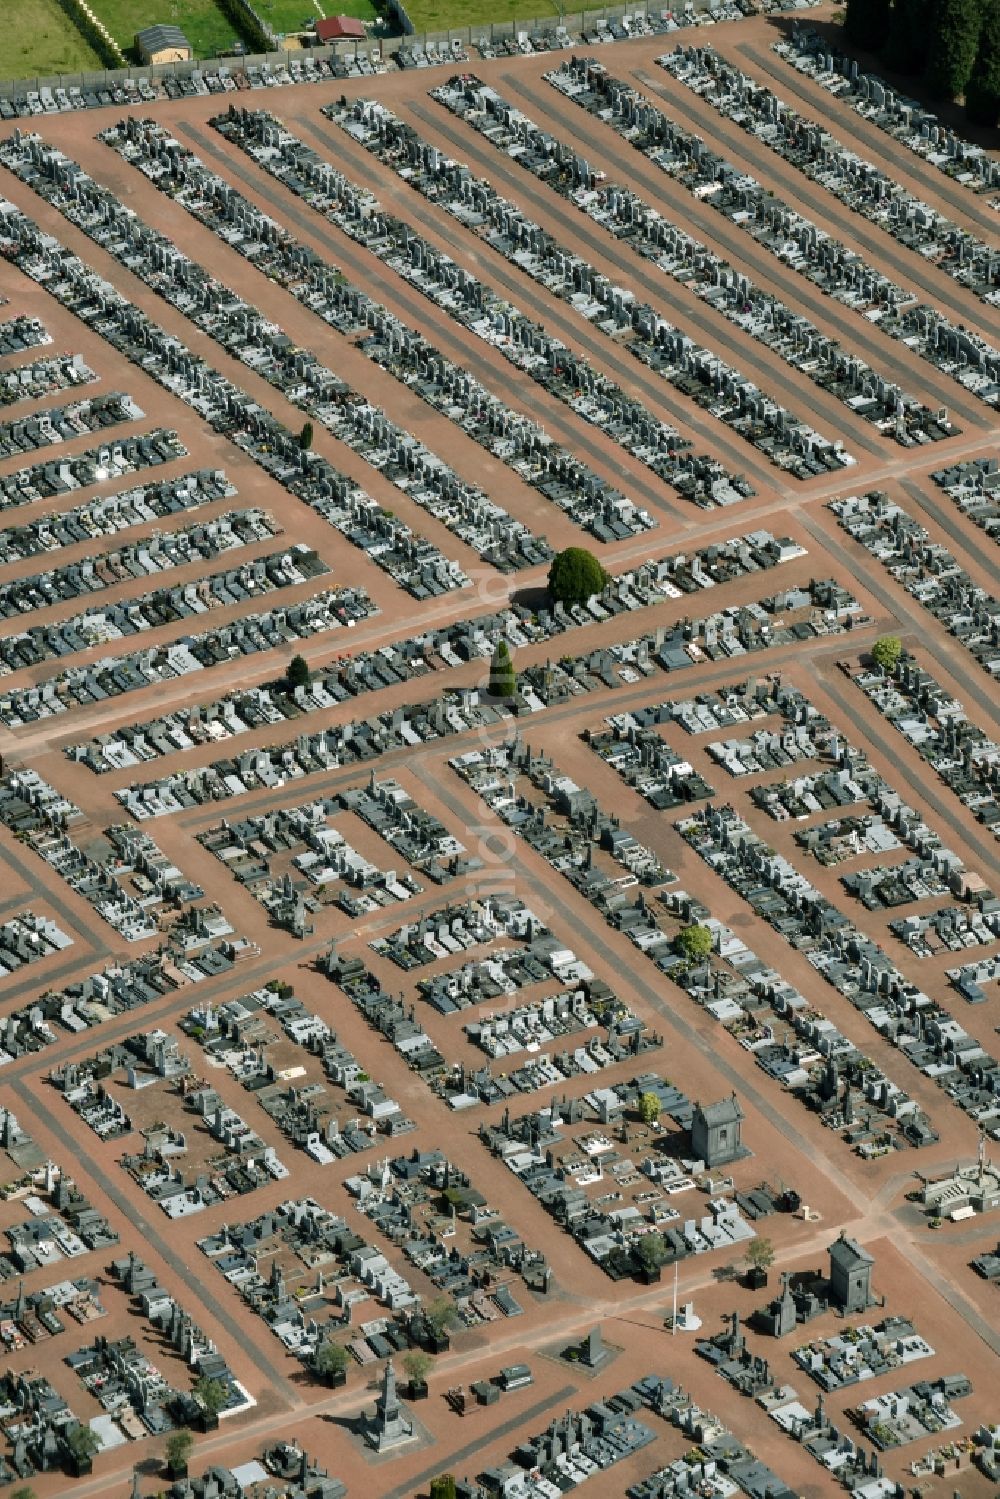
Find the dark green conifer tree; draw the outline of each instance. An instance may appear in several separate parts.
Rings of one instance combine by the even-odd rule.
[[[927,79],[930,90],[938,97],[951,100],[964,95],[972,75],[979,47],[981,11],[981,0],[931,0],[929,11],[929,41]]]
[[[1000,120],[1000,0],[984,0],[977,57],[965,91],[966,111],[970,119],[976,123],[995,128]]]

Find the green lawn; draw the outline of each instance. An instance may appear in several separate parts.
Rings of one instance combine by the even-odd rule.
[[[326,16],[344,15],[358,18],[366,22],[371,22],[377,19],[378,12],[369,0],[337,0],[320,0]]]
[[[541,18],[557,16],[559,12],[558,0],[404,0],[405,7],[415,29],[418,40],[422,33],[482,26],[487,28],[492,23],[500,24],[515,21],[527,29],[530,22]],[[563,5],[566,12],[580,8]],[[597,12],[601,7],[596,3],[592,8]]]
[[[92,9],[104,22],[122,50],[129,54],[136,32],[157,23],[176,24],[189,40],[198,58],[213,56],[228,49],[239,36],[238,29],[216,0],[90,0]],[[17,6],[22,0],[15,0]]]
[[[103,66],[102,60],[79,32],[57,0],[13,0],[2,8],[4,44],[0,51],[0,77],[27,77],[100,70]]]
[[[375,20],[376,11],[369,0],[331,0],[319,0],[319,7],[310,0],[254,0],[255,8],[264,20],[269,23],[276,34],[305,30],[320,16],[348,15],[367,21]]]

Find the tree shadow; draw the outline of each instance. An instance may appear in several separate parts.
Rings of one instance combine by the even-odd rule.
[[[549,597],[547,588],[543,584],[516,590],[510,595],[510,604],[537,613],[549,607]]]
[[[714,1267],[712,1271],[713,1278],[720,1283],[730,1283],[736,1281],[739,1277],[739,1270],[737,1265],[731,1263]]]

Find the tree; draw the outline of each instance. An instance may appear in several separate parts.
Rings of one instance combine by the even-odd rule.
[[[451,1299],[445,1296],[441,1296],[434,1299],[424,1310],[425,1320],[433,1334],[437,1337],[441,1337],[458,1319],[457,1309]]]
[[[890,12],[890,0],[847,0],[844,24],[846,40],[853,46],[868,50],[880,50],[886,43],[889,28]]]
[[[510,651],[506,640],[501,638],[492,656],[490,671],[489,691],[492,696],[505,699],[512,699],[516,694],[517,676]]]
[[[432,1363],[431,1357],[423,1350],[419,1348],[411,1348],[404,1356],[402,1362],[412,1387],[424,1384]]]
[[[653,1270],[659,1268],[663,1263],[667,1254],[666,1245],[662,1235],[655,1231],[644,1235],[639,1239],[634,1247],[634,1252],[644,1270]]]
[[[766,1272],[774,1262],[775,1252],[772,1241],[766,1238],[758,1236],[750,1241],[745,1254],[746,1263],[752,1269]]]
[[[290,660],[286,676],[288,684],[293,689],[309,687],[311,680],[311,671],[308,663],[302,655],[296,655]]]
[[[300,449],[305,452],[312,448],[314,431],[312,422],[306,421],[303,425],[300,431],[298,440]]]
[[[895,71],[910,75],[922,74],[927,64],[929,12],[930,0],[894,0],[889,22],[889,30],[885,53]]]
[[[712,933],[707,927],[694,923],[681,930],[674,940],[675,951],[690,962],[700,961],[708,957],[713,947]]]
[[[429,1492],[430,1499],[456,1499],[456,1482],[454,1476],[448,1472],[432,1479]]]
[[[883,672],[888,673],[894,670],[902,654],[902,642],[898,636],[887,635],[879,638],[874,644],[871,651],[872,660]]]
[[[229,1397],[227,1386],[221,1379],[205,1376],[198,1379],[193,1387],[192,1392],[205,1409],[209,1416],[216,1418],[225,1406]]]
[[[37,1499],[35,1491],[28,1486],[23,1486],[15,1489],[8,1499]]]
[[[350,1357],[344,1346],[328,1337],[316,1349],[312,1358],[312,1371],[322,1377],[339,1374],[347,1369]]]
[[[965,93],[966,110],[968,117],[976,123],[995,128],[1000,118],[1000,0],[985,0],[976,62]]]
[[[100,1449],[101,1445],[100,1438],[88,1424],[78,1423],[67,1433],[66,1440],[74,1458],[85,1460],[92,1458]]]
[[[601,592],[607,581],[608,576],[598,559],[588,550],[578,547],[570,547],[559,553],[551,563],[548,578],[548,590],[553,601],[571,605],[584,603],[592,596]]]
[[[194,1440],[190,1432],[183,1427],[172,1432],[168,1436],[165,1447],[165,1457],[167,1466],[171,1473],[178,1473],[185,1470],[194,1445]]]
[[[927,82],[932,92],[943,99],[954,99],[964,94],[974,68],[979,45],[981,0],[932,0],[930,15]]]
[[[657,1123],[661,1109],[660,1097],[654,1092],[644,1092],[640,1095],[639,1104],[639,1114],[642,1122],[647,1125]]]

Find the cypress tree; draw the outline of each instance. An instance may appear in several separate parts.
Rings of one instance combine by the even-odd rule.
[[[887,40],[890,15],[890,0],[847,0],[844,26],[846,40],[853,46],[867,50],[881,50]]]
[[[979,124],[996,127],[1000,118],[1000,0],[985,0],[977,56],[973,70],[965,91],[966,99],[966,111],[970,119]]]
[[[930,8],[928,85],[939,98],[952,99],[964,94],[975,66],[980,34],[980,0],[931,0]]]
[[[516,697],[517,677],[510,651],[506,641],[501,638],[493,654],[490,671],[489,692],[493,696],[509,699]]]
[[[886,59],[894,71],[904,74],[913,75],[922,73],[927,65],[929,10],[928,0],[894,0],[889,22],[888,39],[885,50]]]

